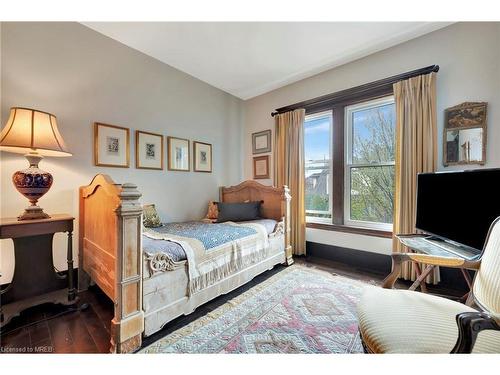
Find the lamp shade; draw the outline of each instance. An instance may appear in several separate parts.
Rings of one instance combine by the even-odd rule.
[[[40,155],[62,157],[71,155],[66,146],[58,130],[56,118],[53,114],[37,110],[18,107],[13,107],[6,125],[0,135],[0,150],[17,153],[21,153],[25,154],[36,150]]]

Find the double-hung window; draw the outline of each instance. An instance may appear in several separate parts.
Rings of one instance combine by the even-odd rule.
[[[366,227],[384,230],[392,230],[395,162],[395,111],[394,98],[390,96],[345,107],[345,134],[344,207],[344,225]]]
[[[395,108],[393,96],[388,91],[387,96],[368,96],[363,100],[343,101],[306,113],[304,128],[305,173],[305,197],[306,219],[312,226],[327,225],[338,230],[379,231],[386,233],[392,231],[395,163]]]
[[[331,222],[332,212],[331,181],[331,153],[332,131],[332,111],[325,111],[306,116],[304,126],[305,177],[305,204],[306,214],[308,221],[323,222]]]
[[[439,66],[434,65],[334,92],[277,109],[273,114],[282,113],[301,108],[305,109],[304,142],[306,160],[305,165],[305,179],[306,221],[309,228],[337,231],[389,238],[393,236],[393,220],[395,184],[396,106],[394,100],[394,84],[411,78],[439,71]]]

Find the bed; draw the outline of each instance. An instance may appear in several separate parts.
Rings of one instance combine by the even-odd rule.
[[[288,265],[293,263],[289,234],[289,208],[291,199],[287,186],[279,188],[265,186],[250,180],[235,186],[220,188],[219,201],[229,203],[261,201],[260,220],[236,223],[232,222],[212,224],[199,221],[165,224],[158,228],[143,228],[141,194],[132,183],[116,184],[109,176],[98,174],[88,186],[81,187],[79,191],[79,290],[84,290],[93,282],[114,302],[114,317],[111,324],[111,352],[125,353],[134,351],[141,346],[142,338],[156,332],[169,322],[179,316],[191,313],[199,306],[246,283],[259,274],[281,263]]]

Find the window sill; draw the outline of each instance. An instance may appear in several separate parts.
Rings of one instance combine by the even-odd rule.
[[[392,238],[393,234],[391,231],[387,231],[376,229],[348,226],[329,223],[307,222],[305,227],[309,228],[341,232],[357,234],[377,237],[386,238]]]

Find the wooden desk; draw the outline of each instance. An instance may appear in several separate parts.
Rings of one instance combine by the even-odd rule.
[[[0,239],[12,239],[14,243],[15,261],[15,268],[12,282],[4,289],[0,293],[1,302],[0,307],[1,320],[0,327],[2,327],[26,308],[44,303],[51,303],[72,304],[76,302],[76,290],[74,286],[73,271],[72,236],[74,218],[66,214],[56,214],[47,219],[29,220],[20,221],[15,218],[0,218]],[[67,260],[68,268],[67,275],[62,275],[54,271],[52,249],[53,235],[59,232],[66,232],[68,236],[67,251]],[[61,289],[61,279],[67,279],[67,288]]]

